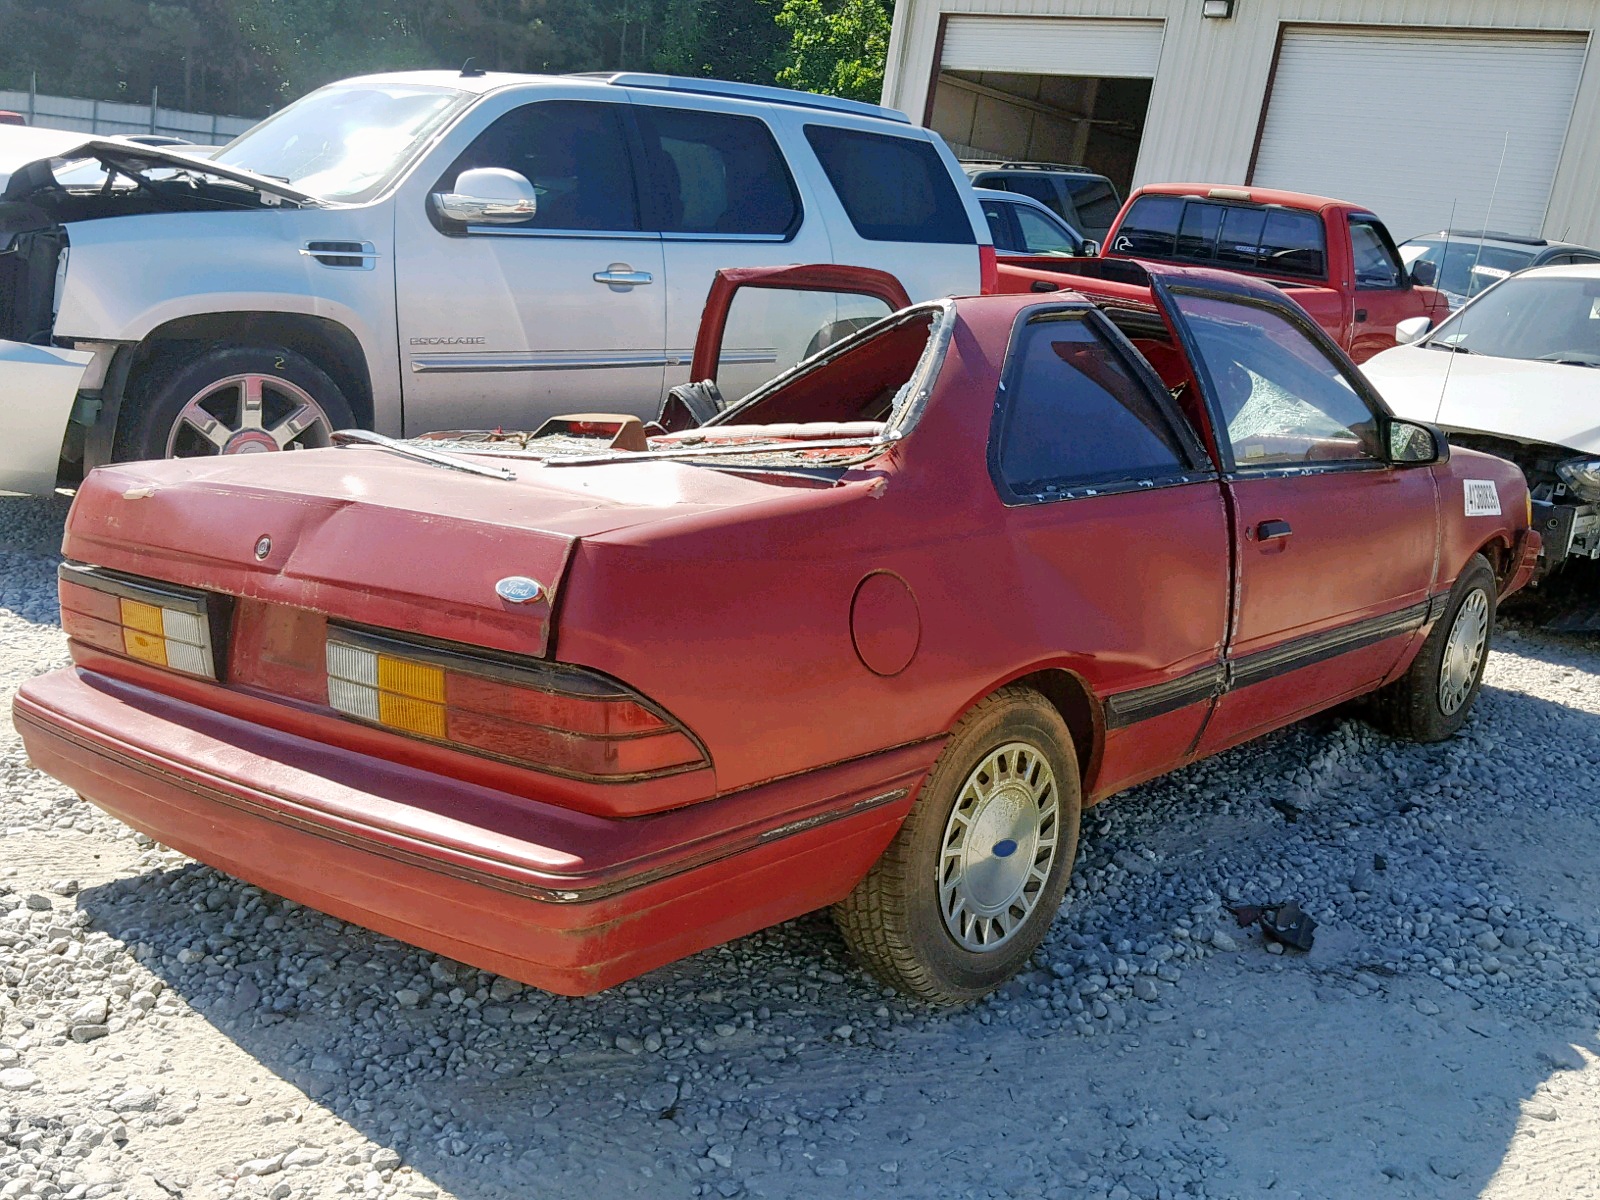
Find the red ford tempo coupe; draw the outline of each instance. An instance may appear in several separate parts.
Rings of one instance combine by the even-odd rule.
[[[710,383],[681,391],[653,429],[632,418],[574,416],[534,435],[458,434],[268,456],[111,465],[86,480],[67,523],[60,594],[74,665],[25,685],[13,713],[32,760],[89,800],[162,842],[279,894],[464,961],[559,993],[588,994],[704,948],[829,904],[860,961],[891,984],[935,1002],[966,1002],[1000,985],[1038,946],[1064,895],[1085,805],[1362,693],[1394,733],[1434,741],[1461,727],[1479,686],[1498,600],[1528,580],[1538,549],[1521,472],[1392,416],[1348,360],[1296,305],[1270,286],[1209,271],[1088,260],[1055,291],[918,304],[866,325],[732,404]],[[694,378],[744,356],[717,353],[733,297],[786,288],[837,294],[875,291],[872,274],[834,267],[734,273],[714,289]]]

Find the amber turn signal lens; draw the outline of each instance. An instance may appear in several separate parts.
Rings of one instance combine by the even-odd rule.
[[[330,626],[326,654],[329,704],[344,715],[473,752],[560,774],[600,780],[635,779],[708,765],[704,751],[682,726],[621,685],[596,673],[539,663],[523,663]]]
[[[161,667],[208,678],[216,678],[209,609],[211,598],[204,593],[139,582],[74,564],[63,564],[58,574],[63,626],[69,637],[81,643]]]

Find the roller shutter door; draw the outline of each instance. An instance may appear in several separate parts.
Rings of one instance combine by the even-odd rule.
[[[1090,77],[1154,78],[1160,57],[1163,25],[1162,21],[1100,20],[979,16],[953,16],[946,18],[940,62],[941,68],[951,70]]]
[[[1586,35],[1451,34],[1437,31],[1384,33],[1291,29],[1284,34],[1250,183],[1332,196],[1365,205],[1382,217],[1398,240],[1445,227],[1488,228],[1529,235],[1541,233],[1552,183],[1565,138],[1586,50]]]

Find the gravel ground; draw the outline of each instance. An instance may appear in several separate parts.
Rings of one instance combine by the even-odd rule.
[[[924,1010],[874,986],[852,968],[827,920],[815,915],[694,958],[587,1001],[543,995],[280,900],[148,843],[28,767],[9,725],[0,734],[0,1197],[649,1197],[1570,1197],[1600,1195],[1600,875],[1595,787],[1600,771],[1600,655],[1590,643],[1504,628],[1474,718],[1458,740],[1427,749],[1388,741],[1352,718],[1319,718],[1121,796],[1090,814],[1068,905],[1027,975],[982,1005],[952,1014]],[[53,573],[63,505],[0,499],[0,696],[66,657],[54,614]],[[1222,906],[1294,898],[1321,923],[1311,953],[1277,953]]]

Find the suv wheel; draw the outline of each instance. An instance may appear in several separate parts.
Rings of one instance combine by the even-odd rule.
[[[355,424],[350,406],[331,377],[302,355],[284,347],[216,347],[191,358],[177,360],[148,379],[144,394],[118,430],[115,458],[133,460],[267,452],[329,446],[333,431]]]

